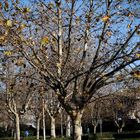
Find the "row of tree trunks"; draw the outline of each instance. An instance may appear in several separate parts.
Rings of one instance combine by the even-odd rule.
[[[66,137],[70,137],[71,135],[71,120],[69,115],[67,115],[66,130]],[[51,119],[51,136],[52,138],[56,138],[55,123],[55,118],[54,117],[50,117]],[[40,135],[39,131],[40,133],[40,122],[41,118],[38,117],[36,121],[36,127],[37,131],[36,132],[36,136],[37,140],[39,140]],[[45,135],[45,125],[43,125],[43,133],[44,131],[43,136],[45,140],[46,135],[45,137],[46,133]],[[44,121],[43,119],[43,123],[46,123]]]

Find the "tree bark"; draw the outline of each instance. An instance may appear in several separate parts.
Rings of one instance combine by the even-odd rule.
[[[36,135],[37,139],[38,140],[39,140],[40,132],[39,134],[40,130],[40,118],[37,118],[37,122],[36,126],[37,130],[37,137]]]
[[[123,128],[121,127],[119,132],[121,133]]]
[[[15,115],[16,119],[16,140],[20,140],[20,129],[19,116],[18,114]]]
[[[123,129],[123,127],[119,127],[121,128],[118,128],[118,133],[122,133]]]
[[[55,125],[55,118],[51,116],[51,137],[56,138]]]
[[[81,132],[81,123],[82,113],[80,113],[78,112],[76,116],[76,117],[73,118],[73,140],[81,140],[82,133]]]
[[[71,129],[70,116],[68,114],[67,116],[66,129],[66,137],[70,137]]]
[[[63,115],[61,111],[61,137],[63,137]]]
[[[94,125],[94,134],[96,134],[96,131],[97,125]]]
[[[11,137],[14,137],[14,129],[11,129]]]
[[[42,113],[43,121],[42,119],[43,123],[43,140],[46,140],[46,132],[45,119],[45,106],[44,99],[43,97],[42,104],[43,102],[42,109]]]
[[[118,128],[118,133],[121,133],[122,132],[125,125],[125,122],[122,122],[122,125],[119,125],[117,122],[116,124]]]

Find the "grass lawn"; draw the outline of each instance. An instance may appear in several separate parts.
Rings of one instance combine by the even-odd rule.
[[[91,136],[85,135],[85,138],[84,135],[82,140],[140,140],[140,132],[126,132],[119,135],[119,138],[117,134],[116,136],[115,133],[107,132],[108,133],[104,133],[103,132],[102,137],[100,133],[97,133],[95,137],[95,134],[94,136],[90,135]],[[70,138],[61,137],[54,139],[50,139],[50,137],[46,137],[46,140],[70,140]],[[36,137],[30,137],[26,138],[26,137],[20,140],[36,140]],[[15,140],[12,138],[0,138],[0,140]],[[136,137],[130,137],[134,135]],[[39,139],[42,140],[44,139]]]
[[[96,138],[96,140],[114,140],[112,139],[117,140],[140,140],[140,134],[136,132],[132,133],[131,131],[131,133],[127,132],[126,133],[122,133],[122,138],[120,133],[120,136],[116,138],[114,134],[116,133],[114,133],[106,132],[108,133],[104,133],[103,132],[102,137],[100,133],[97,133]],[[138,136],[136,137],[135,135],[134,139],[132,135],[135,134]],[[131,136],[128,136],[129,135]]]

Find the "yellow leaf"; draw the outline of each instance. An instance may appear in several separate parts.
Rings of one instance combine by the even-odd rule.
[[[137,53],[136,56],[140,58],[140,53]]]
[[[19,31],[24,30],[22,29],[26,28],[26,24],[22,24],[16,29]]]
[[[140,73],[138,74],[134,74],[134,77],[139,78],[140,78]]]
[[[128,23],[127,28],[131,28],[131,25],[129,24]]]
[[[49,38],[46,36],[44,36],[41,40],[41,44],[44,45],[49,43]]]
[[[123,77],[120,75],[119,75],[115,78],[118,80],[123,80]]]
[[[5,36],[0,36],[0,42],[4,41],[5,40]]]
[[[61,66],[61,64],[60,63],[56,63],[57,67],[60,68]]]
[[[80,18],[78,17],[77,16],[75,21],[77,25],[78,24],[80,23]]]
[[[9,89],[9,93],[7,94],[13,93],[15,91],[13,89]]]
[[[130,17],[134,15],[131,13],[128,14],[129,18]]]
[[[104,22],[107,22],[109,20],[110,16],[106,15],[102,18],[103,23]]]
[[[132,75],[137,78],[140,78],[140,71],[136,70],[136,71],[131,72],[131,76]]]
[[[131,58],[126,56],[123,58],[125,61],[131,61]]]
[[[25,14],[29,13],[30,11],[30,9],[28,8],[23,8],[23,11],[21,11]]]
[[[20,27],[22,29],[24,29],[26,26],[26,24],[21,24]]]
[[[17,66],[22,66],[24,64],[24,60],[21,58],[19,58],[16,63]]]
[[[4,51],[4,55],[9,56],[13,55],[12,54],[12,52],[10,51]]]
[[[119,102],[118,107],[120,110],[123,106],[123,104],[121,103],[120,104]]]
[[[49,3],[48,5],[48,9],[52,9],[54,6],[54,4],[53,3]]]
[[[7,19],[6,24],[8,27],[12,27],[12,21],[11,20],[8,20]]]
[[[111,31],[107,31],[106,33],[109,37],[110,35],[111,37],[112,33]]]
[[[39,64],[39,61],[36,59],[33,61],[37,64]]]

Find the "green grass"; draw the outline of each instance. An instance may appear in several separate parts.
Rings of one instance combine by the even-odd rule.
[[[102,133],[102,135],[99,133],[97,133],[97,136],[96,134],[97,138],[114,138],[113,135],[113,133],[107,132],[106,133]]]
[[[54,138],[46,137],[46,140],[70,140],[70,138],[60,137],[62,138]],[[25,137],[21,140],[36,140],[36,137]],[[14,138],[6,137],[4,138],[0,138],[0,140],[14,140]],[[43,140],[41,137],[40,140]]]

